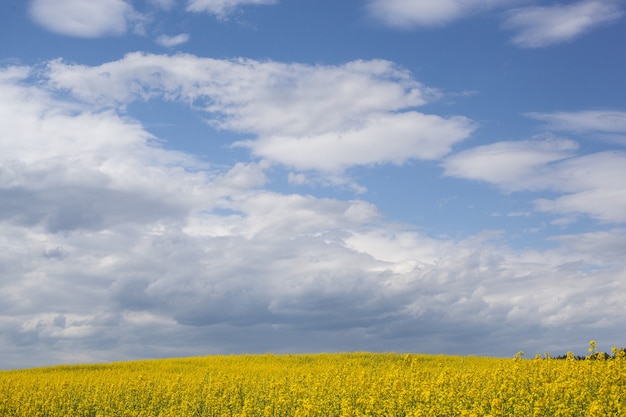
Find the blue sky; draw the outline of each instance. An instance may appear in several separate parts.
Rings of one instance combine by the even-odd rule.
[[[178,0],[8,0],[0,5],[0,252],[0,368],[206,354],[256,352],[387,351],[509,356],[518,351],[585,354],[588,339],[596,339],[601,350],[625,345],[626,281],[626,111],[625,2],[615,0],[542,1],[464,0]]]

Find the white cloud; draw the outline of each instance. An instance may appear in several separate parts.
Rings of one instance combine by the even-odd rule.
[[[51,86],[69,90],[79,98],[93,103],[112,104],[156,97],[193,103],[197,107],[206,109],[211,118],[209,122],[220,128],[257,134],[257,139],[243,143],[259,156],[297,169],[339,172],[353,165],[388,163],[400,164],[409,159],[436,159],[446,154],[454,144],[468,137],[475,127],[471,121],[460,116],[447,118],[419,113],[409,109],[436,97],[438,92],[415,81],[409,72],[387,61],[356,61],[338,66],[319,66],[247,60],[225,60],[203,59],[188,55],[164,56],[137,54],[129,54],[124,59],[94,67],[70,65],[57,61],[50,64]]]
[[[290,172],[288,175],[288,183],[290,184],[301,185],[309,183],[310,181],[305,174],[299,173],[295,174],[297,173]]]
[[[577,143],[566,139],[550,138],[546,140],[542,139],[512,142],[499,142],[474,148],[454,154],[444,161],[445,175],[483,181],[494,184],[506,191],[537,190],[555,187],[556,178],[551,178],[547,174],[548,164],[573,156],[573,152],[577,147]]]
[[[299,170],[314,170],[331,172],[342,171],[352,166],[391,163],[400,165],[410,159],[438,159],[447,154],[453,145],[467,138],[474,129],[474,125],[470,120],[459,116],[447,119],[434,115],[425,115],[416,111],[376,116],[372,115],[364,125],[353,129],[308,136],[267,136],[255,141],[239,142],[240,146],[249,147],[255,155],[290,166]]]
[[[300,64],[285,64],[271,61],[263,62],[245,59],[231,60],[219,60],[182,54],[171,56],[131,53],[120,60],[93,67],[66,64],[60,61],[51,61],[49,75],[53,87],[67,89],[82,100],[109,105],[125,104],[138,99],[162,98],[194,103],[198,107],[203,106],[213,117],[210,121],[218,127],[244,132],[300,134],[319,133],[347,127],[360,122],[370,114],[398,110],[423,104],[437,95],[437,91],[426,87],[414,80],[409,72],[387,61],[355,61],[339,66],[319,66]]]
[[[626,188],[621,178],[626,178],[626,153],[619,151],[609,151],[577,156],[573,152],[577,147],[574,142],[563,139],[550,139],[541,141],[501,142],[475,148],[455,154],[446,159],[443,164],[446,175],[483,181],[493,184],[505,191],[553,191],[564,195],[551,199],[544,198],[536,200],[536,208],[541,211],[570,215],[584,214],[601,221],[618,223],[626,222]]]
[[[96,1],[86,0],[32,0],[29,11],[32,19],[47,30],[64,35],[87,38],[94,38],[106,36],[117,36],[125,34],[132,23],[141,18],[128,3],[122,0],[100,0]]]
[[[234,79],[214,77],[218,86],[194,84],[215,98],[232,97],[221,90],[225,84],[238,102],[236,80],[244,79],[242,97],[263,97],[257,93],[247,96],[248,66],[257,72],[286,70],[275,62],[267,67],[253,61],[211,61],[208,66],[152,65],[122,68],[126,71],[138,71],[138,77],[111,66],[93,70],[108,75],[92,76],[89,67],[56,67],[57,84],[46,85],[46,72],[31,72],[25,67],[0,71],[0,263],[0,368],[82,361],[86,362],[249,351],[295,352],[345,350],[391,350],[445,353],[510,355],[519,350],[544,352],[548,343],[559,353],[575,348],[582,334],[624,345],[626,341],[615,334],[625,313],[626,273],[623,263],[625,230],[615,229],[593,234],[562,236],[555,240],[555,248],[539,252],[510,249],[492,232],[464,239],[433,238],[387,221],[372,203],[266,191],[268,162],[241,162],[225,170],[204,166],[190,156],[158,147],[140,123],[120,115],[115,109],[101,110],[98,103],[172,94],[173,99],[190,98],[197,71],[232,72]],[[529,160],[574,164],[560,169],[565,190],[594,189],[600,183],[619,187],[625,155],[595,155],[596,159],[558,158],[573,151],[573,143],[556,139],[539,145],[551,158],[534,157],[527,144],[520,152],[530,152]],[[369,77],[363,70],[359,83],[377,86],[379,93],[362,92],[364,110],[346,113],[349,120],[370,120],[371,115],[396,114],[388,108],[420,100],[403,86],[410,78]],[[54,85],[66,87],[95,103],[55,100]],[[288,127],[292,135],[311,122],[304,119]],[[362,69],[389,68],[388,64],[360,63]],[[259,90],[272,96],[278,93],[269,82]],[[336,129],[346,122],[338,117],[325,129]],[[180,73],[173,80],[163,68],[176,67]],[[311,100],[309,92],[286,103]],[[531,336],[544,332],[540,345]],[[340,67],[332,69],[351,80]]]
[[[549,128],[562,131],[579,133],[624,144],[626,144],[626,112],[609,110],[586,110],[588,111],[570,112],[540,113],[528,113],[527,116],[547,123]]]
[[[24,71],[8,70],[12,77],[0,77],[0,88],[3,99],[0,103],[0,146],[3,150],[0,160],[0,184],[3,197],[0,207],[0,217],[9,218],[26,225],[41,225],[52,231],[70,230],[84,228],[98,230],[120,222],[149,222],[161,218],[177,217],[192,209],[195,190],[202,182],[203,174],[178,175],[181,165],[194,169],[200,165],[190,156],[174,152],[166,152],[150,144],[152,137],[138,123],[122,118],[110,111],[94,112],[58,101],[40,89],[20,85],[18,76],[24,79],[29,75]],[[173,197],[186,188],[185,196]],[[82,201],[81,196],[90,197]]]
[[[189,34],[183,33],[178,35],[172,36],[162,35],[156,38],[156,43],[160,45],[168,48],[180,45],[188,42],[190,38]]]
[[[543,47],[571,40],[599,26],[620,18],[622,14],[618,2],[609,0],[585,0],[574,3],[550,6],[537,6],[520,8],[509,11],[509,16],[503,25],[518,32],[513,38],[513,42],[519,46],[530,48]]]
[[[626,133],[626,112],[606,110],[608,111],[591,111],[569,112],[543,113],[528,113],[528,117],[548,122],[554,129],[569,131],[592,131],[618,133]]]
[[[586,190],[572,194],[565,195],[554,199],[538,199],[536,202],[537,209],[541,211],[564,214],[579,213],[584,213],[591,217],[607,223],[626,223],[626,190],[622,188],[597,188],[599,189]]]
[[[620,18],[623,14],[617,0],[584,0],[569,4],[558,4],[550,6],[534,6],[510,8],[523,1],[482,0],[443,0],[439,1],[419,0],[368,0],[367,9],[370,16],[391,27],[402,29],[413,29],[419,27],[434,27],[441,26],[466,17],[495,9],[507,8],[504,27],[518,32],[513,39],[513,43],[521,47],[531,48],[542,47],[569,41],[599,26]]]
[[[474,13],[483,11],[507,2],[500,0],[442,0],[438,1],[420,0],[368,0],[368,11],[372,17],[390,26],[405,29],[409,29],[421,26],[435,26],[442,25]]]
[[[239,7],[247,5],[270,5],[275,4],[277,0],[187,0],[187,10],[193,12],[206,12],[214,15],[220,18],[224,18],[225,17]]]
[[[536,202],[538,210],[562,214],[583,213],[603,222],[614,223],[626,223],[626,187],[622,179],[626,177],[626,152],[609,151],[581,156],[564,162],[555,167],[553,174],[561,179],[562,190],[569,193],[553,199],[540,199]]]

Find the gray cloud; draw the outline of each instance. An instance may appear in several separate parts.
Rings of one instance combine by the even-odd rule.
[[[253,239],[195,238],[169,234],[158,237],[135,236],[135,243],[122,252],[109,249],[106,255],[117,259],[93,269],[90,285],[74,290],[73,297],[86,299],[92,308],[58,297],[59,290],[77,284],[59,275],[53,287],[43,293],[36,308],[14,317],[13,331],[5,333],[5,344],[35,351],[53,346],[46,358],[51,362],[62,360],[69,351],[82,352],[85,360],[241,351],[309,351],[354,349],[427,351],[452,353],[511,354],[520,349],[542,349],[547,342],[561,350],[580,342],[580,331],[607,334],[596,326],[608,317],[619,317],[623,310],[622,287],[613,279],[625,271],[614,263],[614,255],[601,255],[599,249],[572,270],[572,261],[580,262],[581,248],[570,245],[565,237],[560,248],[546,253],[518,253],[488,245],[476,250],[468,250],[469,242],[444,242],[447,248],[434,263],[400,273],[390,271],[394,265],[369,254],[330,245],[315,237],[294,240],[287,234],[270,238],[260,235]],[[623,236],[618,230],[601,236],[587,236],[600,249]],[[93,249],[73,249],[71,264],[85,265]],[[590,267],[605,261],[614,269],[611,274]],[[112,311],[108,319],[95,311]],[[392,245],[399,243],[391,236],[385,241]],[[607,329],[619,324],[603,321]],[[542,341],[531,339],[541,333]],[[60,327],[60,313],[66,320]],[[98,279],[105,285],[92,285]],[[588,272],[579,272],[588,264]]]
[[[174,202],[159,201],[147,196],[142,196],[135,193],[99,188],[76,187],[70,188],[43,190],[31,190],[24,188],[0,189],[0,221],[10,221],[27,226],[41,225],[48,231],[53,233],[73,231],[78,229],[99,230],[122,224],[151,223],[160,219],[179,218],[185,214],[186,208],[178,205]]]

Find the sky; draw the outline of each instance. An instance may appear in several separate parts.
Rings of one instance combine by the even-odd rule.
[[[584,354],[591,338],[601,351],[626,346],[626,213],[626,2],[618,0],[531,1],[518,0],[5,0],[0,11],[0,369],[212,354],[383,351],[512,357],[516,353]]]

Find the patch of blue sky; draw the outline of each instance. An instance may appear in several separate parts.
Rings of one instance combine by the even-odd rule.
[[[221,164],[225,166],[231,166],[237,161],[249,159],[249,152],[244,149],[231,146],[233,142],[249,138],[250,134],[242,134],[211,126],[209,116],[203,111],[190,109],[186,104],[175,101],[162,100],[157,98],[144,101],[135,101],[127,105],[126,111],[128,115],[141,123],[144,129],[156,137],[163,148],[189,153],[203,162],[211,164]]]

